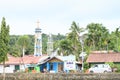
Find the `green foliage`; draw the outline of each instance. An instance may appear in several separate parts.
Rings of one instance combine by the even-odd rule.
[[[34,52],[34,42],[35,38],[34,40],[34,35],[28,35],[28,40],[29,42],[27,47],[26,48],[25,54],[27,55],[35,53]]]
[[[65,54],[63,55],[74,54],[77,58],[78,60],[79,58],[79,54],[80,54],[82,50],[80,40],[81,39],[79,35],[80,34],[83,32],[88,31],[87,35],[85,35],[86,37],[84,41],[84,51],[88,54],[93,50],[116,50],[114,51],[119,52],[120,50],[120,37],[119,39],[120,33],[119,28],[118,28],[114,31],[111,33],[109,33],[109,31],[106,27],[101,24],[97,23],[91,23],[86,26],[86,29],[85,29],[81,27],[77,24],[75,23],[77,22],[73,21],[70,27],[70,32],[65,35],[67,36],[62,35],[58,33],[57,35],[52,34],[53,42],[53,46],[54,50],[58,49],[59,47],[59,55],[61,52]],[[19,46],[17,43],[21,36],[22,35],[11,35],[10,38],[9,46],[10,45],[9,53],[13,55],[18,55],[16,54],[20,55],[21,54],[20,49],[21,41]],[[27,35],[29,38],[29,43],[30,43],[26,48],[26,49],[25,53],[28,54],[33,54],[34,52],[34,35]],[[43,33],[42,36],[42,53],[45,54],[47,53],[47,47],[48,35]],[[0,43],[1,45],[2,43],[2,42]],[[0,46],[5,46],[3,45],[2,45]]]
[[[9,49],[9,54],[16,57],[18,56],[22,56],[21,55],[20,47],[17,45],[13,46],[12,45]]]
[[[10,40],[9,44],[10,46],[9,50],[9,54],[15,56],[21,56],[21,54],[22,52],[21,53],[22,47],[21,49],[22,44],[18,42],[20,41],[19,40],[21,36],[22,38],[22,35],[10,35]],[[27,55],[35,53],[34,52],[34,35],[26,35],[24,36],[28,36],[29,42],[29,43],[26,48],[25,53]],[[43,54],[46,54],[47,52],[47,47],[48,35],[43,33],[42,36],[42,50]],[[53,43],[54,47],[54,50],[58,48],[60,46],[58,44],[60,40],[65,38],[65,36],[60,34],[56,35],[51,35],[53,36],[54,44]],[[20,45],[17,44],[19,43]]]
[[[116,65],[112,62],[107,62],[104,64],[109,64],[111,68],[114,68],[115,66]]]
[[[80,35],[78,34],[81,34],[85,29],[84,28],[80,28],[79,25],[75,24],[77,23],[73,21],[71,27],[70,28],[71,32],[69,34],[68,32],[67,39],[69,40],[73,43],[71,43],[72,52],[70,53],[73,53],[77,58],[78,59],[79,59],[79,55],[81,50],[80,51],[81,47],[80,40]]]
[[[62,40],[66,39],[66,36],[59,34],[57,35],[52,35],[53,37],[53,43],[54,41],[53,46],[54,50],[58,49],[56,48],[60,48],[61,39]],[[62,52],[59,50],[58,53],[59,54]],[[61,50],[62,50],[62,49],[61,48]]]
[[[20,56],[21,54],[20,49],[20,45],[19,47],[17,43],[19,36],[15,35],[10,35],[10,39],[9,46],[10,46],[9,50],[9,54],[15,56]]]
[[[46,54],[47,52],[47,47],[48,35],[43,33],[42,36],[42,53]]]
[[[59,33],[56,35],[52,35],[53,39],[53,41],[58,41],[66,38],[66,36],[62,35]]]
[[[109,32],[107,28],[106,30],[106,26],[105,28],[102,24],[96,23],[92,23],[87,25],[88,34],[87,43],[86,42],[87,45],[92,47],[92,50],[107,50],[108,48],[109,36]]]
[[[66,55],[73,54],[72,51],[72,45],[71,47],[72,43],[70,40],[66,39],[62,40],[61,39],[59,46],[60,49],[63,54]]]
[[[89,70],[89,64],[86,62],[84,62],[84,70],[85,72],[88,68]]]
[[[120,51],[120,44],[119,44],[120,43],[120,38],[119,37],[120,37],[120,31],[119,30],[120,27],[119,28],[116,28],[116,30],[112,32],[110,36],[112,37],[111,42],[112,44],[110,44],[115,52],[119,52]],[[113,44],[113,45],[112,45]]]
[[[3,80],[5,80],[5,61],[9,60],[8,59],[8,56],[7,56],[9,48],[9,25],[6,25],[6,22],[4,16],[1,23],[1,25],[0,29],[1,27],[0,32],[0,63],[4,62],[3,63]]]
[[[120,72],[120,64],[116,64],[117,71],[115,72]]]
[[[27,48],[30,42],[29,37],[26,35],[22,35],[24,36],[20,36],[18,40],[18,45],[20,45],[23,53],[23,55],[24,57],[26,46]]]
[[[22,35],[24,36],[20,36],[18,40],[18,44],[23,48],[23,47],[26,48],[28,46],[29,42],[29,37],[26,35]]]
[[[0,38],[0,62],[4,62],[8,59],[7,55],[9,47],[9,26],[6,26],[5,18],[3,17],[1,24]]]

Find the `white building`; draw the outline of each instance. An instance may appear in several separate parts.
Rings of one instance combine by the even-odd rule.
[[[12,56],[8,57],[8,61],[5,62],[5,73],[12,73],[17,71],[18,72],[25,71],[26,68],[31,64],[38,64],[41,59],[42,61],[42,58],[46,58],[49,56],[33,56],[29,55],[31,56],[18,57],[14,57]],[[3,65],[1,62],[0,67],[0,73],[3,73]]]

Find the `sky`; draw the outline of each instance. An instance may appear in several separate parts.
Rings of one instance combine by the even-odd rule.
[[[49,34],[49,33],[54,34],[59,34],[57,33],[64,34],[68,33],[72,23],[74,20],[80,27],[84,27],[84,28],[89,24],[93,22],[103,24],[109,31],[113,31],[118,27],[120,26],[120,0],[0,0],[0,18],[2,22],[2,17],[5,17],[7,25],[8,23],[10,27],[10,35],[20,35],[31,34],[35,34],[35,29],[37,26],[37,21],[39,20],[40,23],[39,26],[42,30],[42,33]]]

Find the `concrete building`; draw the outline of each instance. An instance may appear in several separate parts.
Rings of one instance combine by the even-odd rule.
[[[34,55],[37,56],[41,56],[42,54],[42,34],[41,30],[39,26],[39,21],[36,23],[38,24],[36,29],[35,30],[35,37],[34,50]]]

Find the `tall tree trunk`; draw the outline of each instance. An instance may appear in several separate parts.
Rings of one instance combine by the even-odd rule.
[[[5,59],[3,62],[3,80],[5,80]]]
[[[23,46],[23,58],[25,54],[25,48]]]

